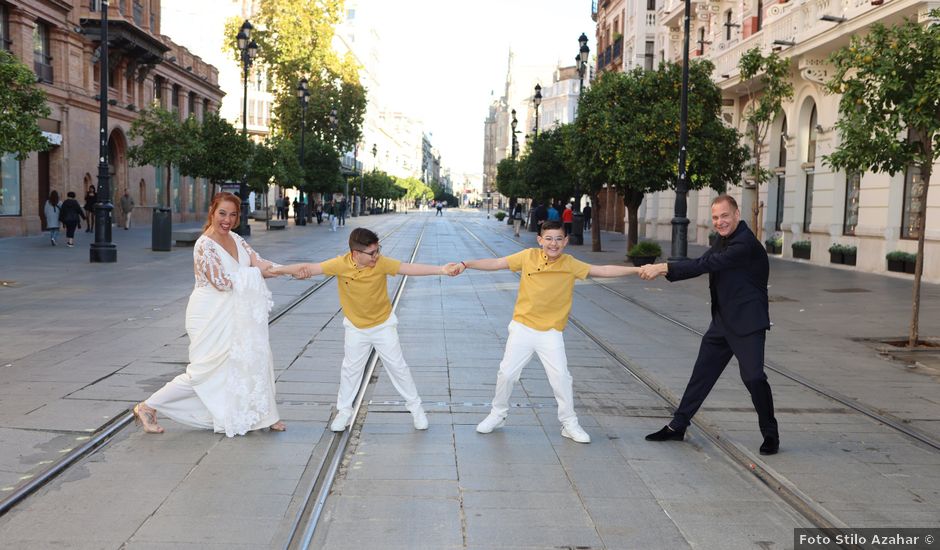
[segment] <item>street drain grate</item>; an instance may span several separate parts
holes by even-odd
[[[784,296],[778,295],[772,295],[768,297],[768,302],[796,302],[797,300]]]
[[[825,292],[834,293],[867,293],[872,291],[860,288],[839,288],[837,289],[824,289]]]

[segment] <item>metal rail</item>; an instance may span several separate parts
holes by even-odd
[[[0,518],[32,494],[44,486],[84,457],[89,456],[110,442],[114,436],[133,422],[133,414],[129,410],[111,419],[95,430],[89,440],[64,455],[49,465],[40,472],[15,488],[11,493],[0,501]],[[304,291],[286,305],[269,317],[269,326],[274,324],[288,313],[313,295],[335,277],[329,276]],[[408,222],[404,222],[385,235],[385,239],[400,229]]]
[[[896,419],[879,411],[875,408],[829,388],[822,386],[803,376],[775,363],[765,360],[764,367],[809,389],[824,397],[841,404],[893,429],[931,448],[936,451],[940,451],[940,440],[933,436],[906,424],[901,420]],[[703,336],[704,333],[664,313],[597,280],[593,280],[593,284],[640,308],[698,336]],[[490,228],[485,227],[507,240],[524,247],[525,244]]]
[[[341,433],[329,432],[330,441],[326,451],[316,467],[316,476],[305,493],[302,506],[292,524],[290,537],[284,547],[287,550],[308,549],[312,541],[328,496],[351,439],[353,430],[359,418],[361,408],[378,360],[378,356],[374,347],[368,359],[353,406],[353,415],[348,428]],[[396,311],[409,276],[404,276],[398,284],[392,302],[392,312]],[[426,221],[416,242],[409,261],[413,262],[416,257],[422,241],[427,222]]]
[[[723,436],[717,429],[697,419],[693,419],[692,423],[718,448],[722,451],[734,462],[750,473],[782,499],[785,503],[809,521],[816,527],[824,530],[833,537],[842,533],[847,526],[827,510],[802,492],[787,480],[764,468],[760,461]],[[677,400],[671,393],[642,371],[633,365],[574,316],[569,316],[569,322],[594,342],[638,381],[673,407],[677,407]],[[500,255],[464,225],[465,231],[482,246],[495,256]],[[853,545],[842,545],[841,548],[858,548]]]

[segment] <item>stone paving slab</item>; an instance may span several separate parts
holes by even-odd
[[[528,365],[515,389],[507,427],[483,436],[472,429],[487,413],[518,282],[512,273],[471,272],[455,279],[432,277],[410,279],[398,314],[403,348],[429,412],[430,430],[416,433],[382,366],[358,440],[328,501],[314,546],[325,548],[716,548],[790,547],[793,528],[808,524],[693,428],[684,443],[650,444],[641,439],[669,419],[669,408],[572,326],[564,333],[575,382],[576,410],[594,442],[583,446],[561,437],[553,399],[538,360]],[[270,330],[277,364],[279,410],[290,425],[286,434],[258,433],[234,440],[165,422],[169,432],[157,437],[130,431],[0,520],[0,539],[33,547],[108,548],[269,547],[293,519],[305,468],[316,459],[332,412],[343,333],[334,289],[325,289],[324,298],[309,301]],[[19,392],[0,395],[0,436],[18,449],[0,451],[0,478],[29,470],[29,463],[57,453],[74,434],[8,429],[30,411],[57,411],[44,420],[60,430],[78,401],[93,414],[99,405],[127,406],[185,367],[187,341],[180,328],[191,279],[185,250],[161,255],[127,245],[115,271],[77,263],[69,278],[35,268],[51,257],[48,249],[0,239],[0,255],[12,250],[35,262],[17,273],[23,292],[0,305],[0,329],[24,334],[22,347],[0,342],[2,381]],[[784,439],[782,453],[761,462],[806,491],[849,526],[936,525],[940,510],[936,454],[772,374]],[[905,320],[906,308],[889,304],[878,320],[861,314],[866,309],[910,298],[904,281],[772,259],[772,294],[791,295],[799,302],[775,302],[767,357],[852,396],[872,400],[925,426],[940,420],[935,380],[884,360],[855,338]],[[684,386],[700,339],[623,301],[589,281],[577,286],[574,314],[625,357],[678,396]],[[464,212],[445,218],[412,216],[407,227],[383,243],[386,253],[403,259],[423,225],[427,246],[416,259],[427,264],[490,255],[460,227],[464,224],[505,255],[519,249],[504,237],[507,227]],[[702,418],[753,455],[760,440],[750,403],[732,363],[702,410]],[[708,323],[707,289],[702,281],[672,284],[625,279],[612,282],[619,289],[702,329]],[[76,306],[86,313],[101,296],[94,278],[115,276],[114,293],[131,292],[127,273],[155,280],[132,300],[116,299],[112,311],[75,327],[43,322],[43,301],[81,294]],[[292,228],[271,237],[257,230],[251,242],[262,254],[282,261],[302,250],[319,260],[345,247],[345,236]],[[279,307],[310,285],[310,281],[270,281]],[[595,263],[619,263],[623,252],[591,253],[588,246],[568,249]],[[130,343],[98,362],[98,349],[112,342],[107,333],[118,329]],[[873,292],[847,297],[825,291],[840,285],[864,286]],[[114,515],[119,520],[108,526],[87,512],[87,501],[101,502],[95,517]],[[390,229],[404,216],[365,218]],[[100,528],[94,536],[80,533],[81,520]],[[122,261],[136,254],[141,260],[131,268]],[[56,377],[56,366],[67,362],[70,370]],[[940,312],[933,303],[925,305],[925,316]],[[935,297],[937,286],[925,285],[925,296]],[[22,316],[31,320],[21,327],[10,320]]]

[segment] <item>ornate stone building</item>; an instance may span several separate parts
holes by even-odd
[[[744,132],[745,92],[737,66],[743,53],[756,46],[766,53],[776,50],[792,61],[790,78],[796,92],[772,125],[761,164],[776,172],[772,180],[756,188],[743,181],[728,191],[739,200],[747,220],[751,209],[757,207],[759,219],[756,230],[762,240],[775,236],[783,237],[783,257],[792,258],[791,244],[796,241],[811,241],[811,263],[829,264],[828,247],[834,243],[857,246],[857,271],[886,272],[885,254],[896,249],[914,253],[920,232],[926,234],[924,280],[940,282],[940,180],[934,177],[927,203],[923,198],[926,187],[916,170],[910,169],[892,176],[881,173],[848,174],[832,170],[822,159],[840,143],[835,127],[840,96],[825,94],[824,82],[833,74],[827,56],[848,43],[850,36],[865,33],[873,23],[892,24],[906,18],[928,24],[928,12],[936,3],[906,0],[829,0],[737,1],[693,0],[690,49],[692,58],[706,57],[716,65],[713,77],[724,92],[724,120]],[[658,23],[653,52],[655,62],[666,59],[681,63],[683,0],[657,0]],[[641,210],[641,227],[648,238],[670,240],[675,193],[668,191],[648,196]],[[690,240],[706,244],[711,227],[709,205],[714,192],[704,191],[689,193]],[[628,21],[636,7],[622,0],[600,0],[591,4],[598,20],[598,40],[605,39],[615,18]],[[927,208],[926,228],[917,226],[917,214]],[[612,65],[629,70],[627,61],[617,66],[612,52]]]
[[[38,234],[44,226],[42,207],[51,189],[63,196],[73,190],[81,202],[88,187],[97,183],[99,118],[99,72],[96,53],[100,38],[100,12],[93,9],[98,3],[87,0],[0,0],[0,44],[36,71],[38,84],[46,93],[51,114],[38,122],[51,144],[49,151],[34,153],[20,163],[8,154],[0,159],[0,236]],[[138,223],[149,223],[153,206],[170,206],[176,220],[196,220],[203,217],[212,191],[206,181],[183,178],[175,169],[167,190],[165,167],[133,166],[127,160],[129,126],[141,110],[157,103],[186,117],[192,114],[198,118],[219,107],[223,93],[218,86],[218,70],[160,33],[160,0],[111,0],[109,10],[109,134],[111,186],[115,200],[127,190],[137,205],[132,218]]]

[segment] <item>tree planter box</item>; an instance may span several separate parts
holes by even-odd
[[[888,271],[895,272],[904,272],[905,262],[902,260],[887,260],[887,267]]]
[[[793,257],[798,259],[802,259],[811,260],[811,249],[805,248],[793,248]]]
[[[835,264],[843,264],[844,260],[843,253],[841,252],[830,252],[830,263]],[[796,252],[794,249],[794,256]]]
[[[857,257],[857,253],[855,254],[843,254],[843,264],[851,266],[856,266]]]
[[[771,243],[765,243],[765,245],[766,249],[769,254],[781,254],[782,252],[782,247]]]
[[[909,262],[905,261],[904,264],[904,272],[908,274],[915,274],[916,262]]]

